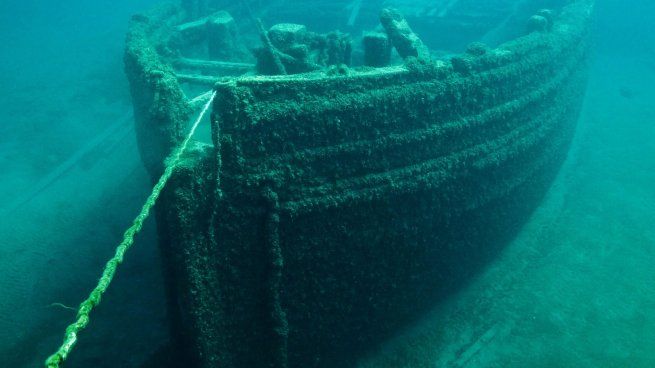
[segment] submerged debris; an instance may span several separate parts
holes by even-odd
[[[489,49],[487,45],[481,42],[474,42],[469,45],[466,50],[466,53],[470,55],[477,56],[481,56],[487,53],[488,49]]]
[[[275,25],[267,31],[260,27],[261,40],[264,45],[254,50],[254,54],[257,58],[257,72],[264,75],[291,74],[296,74],[309,72],[321,69],[327,66],[343,64],[350,65],[352,48],[350,36],[339,32],[333,32],[326,34],[321,34],[309,32],[304,25],[283,23]]]
[[[529,32],[543,32],[551,30],[553,26],[555,15],[554,11],[550,9],[540,9],[536,14],[529,19],[527,27]]]
[[[392,44],[402,58],[412,57],[425,58],[429,58],[429,51],[417,35],[413,32],[408,23],[398,10],[390,8],[382,9],[380,17],[381,23],[387,33]]]
[[[369,32],[364,35],[362,42],[364,50],[364,65],[374,67],[383,67],[390,64],[392,47],[388,37],[384,33],[376,32]]]
[[[528,32],[543,32],[547,30],[548,28],[548,20],[544,17],[539,15],[535,15],[531,17],[530,17],[528,21]]]
[[[173,33],[170,37],[167,46],[175,55],[188,57],[205,58],[211,60],[234,61],[240,61],[244,59],[248,53],[244,46],[238,34],[237,25],[231,14],[226,11],[219,11],[208,16],[176,26]]]

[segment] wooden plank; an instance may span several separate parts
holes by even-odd
[[[192,70],[196,72],[210,74],[218,76],[228,76],[244,74],[255,69],[255,65],[248,63],[217,61],[184,58],[180,58],[173,61],[174,68]]]
[[[177,26],[176,29],[179,32],[185,32],[193,30],[199,28],[205,27],[208,21],[208,17],[205,17],[200,19],[182,24]]]
[[[187,83],[191,84],[200,85],[213,86],[220,78],[209,76],[189,74],[176,74],[177,79],[181,83]]]

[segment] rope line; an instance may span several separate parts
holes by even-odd
[[[106,292],[114,276],[118,266],[122,263],[125,254],[133,244],[135,235],[140,231],[167,182],[172,175],[174,170],[193,135],[216,95],[215,90],[194,123],[189,133],[183,141],[172,153],[165,162],[166,166],[164,172],[158,181],[132,224],[124,233],[122,242],[117,247],[114,255],[106,264],[101,277],[97,285],[86,299],[80,304],[75,321],[66,328],[63,342],[59,349],[45,361],[45,368],[59,368],[67,358],[77,341],[78,335],[89,323],[91,311],[100,303],[102,295]]]

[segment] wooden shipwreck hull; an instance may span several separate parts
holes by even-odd
[[[211,118],[212,144],[199,143],[189,150],[161,199],[157,213],[161,247],[164,254],[174,332],[190,365],[200,367],[329,367],[353,366],[358,358],[417,318],[482,266],[514,235],[543,197],[566,155],[574,131],[585,88],[586,35],[591,1],[576,1],[562,10],[549,32],[535,32],[490,50],[459,55],[448,62],[410,60],[403,66],[282,76],[227,78],[217,83]],[[160,156],[178,140],[194,105],[184,98],[174,73],[140,37],[155,25],[152,20],[136,19],[128,45],[127,68],[132,84],[139,137],[146,165],[150,154]],[[160,168],[151,163],[148,167],[155,176]]]

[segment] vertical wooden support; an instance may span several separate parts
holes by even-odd
[[[370,32],[365,34],[363,39],[364,55],[364,63],[366,66],[377,67],[383,67],[389,65],[391,58],[391,45],[388,38],[385,34],[377,32]]]
[[[279,223],[280,225],[279,201],[278,194],[268,187],[263,194],[267,204],[267,211],[265,228],[266,238],[267,254],[269,258],[269,273],[268,278],[269,296],[269,306],[271,319],[270,323],[271,331],[271,367],[280,368],[286,368],[288,365],[287,346],[288,334],[288,324],[285,312],[282,307],[280,294],[282,285],[282,274],[284,265],[284,261],[280,244]]]

